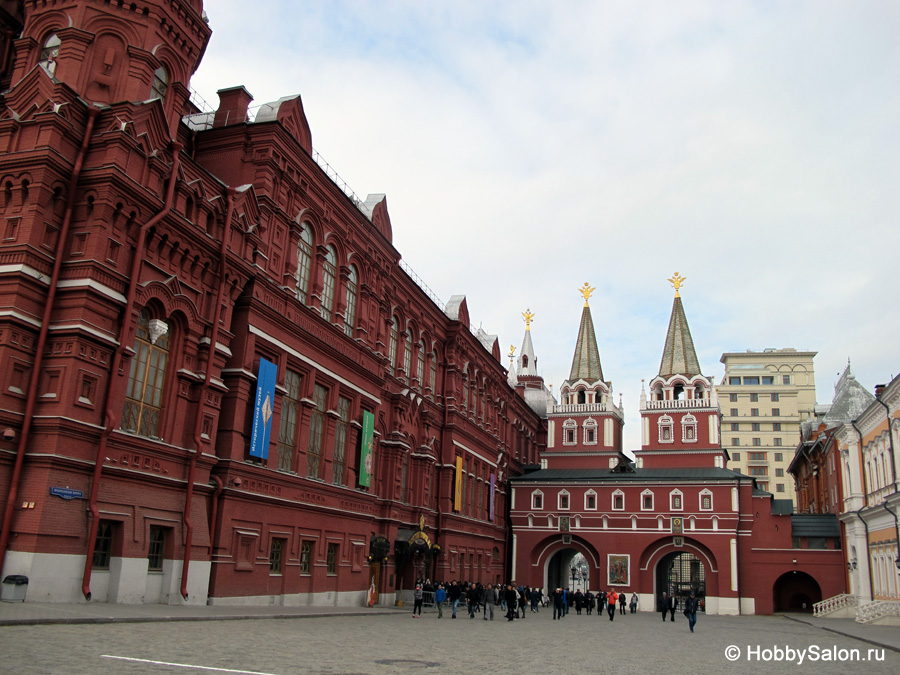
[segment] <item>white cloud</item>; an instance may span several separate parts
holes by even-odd
[[[214,107],[216,89],[244,84],[260,103],[298,92],[302,94],[315,146],[359,194],[387,192],[397,249],[442,299],[465,292],[475,324],[499,335],[503,351],[522,341],[521,313],[528,306],[538,315],[532,332],[540,366],[557,390],[569,371],[582,303],[576,290],[587,280],[598,289],[591,303],[605,375],[625,397],[628,445],[636,445],[639,380],[656,375],[673,296],[665,281],[676,269],[689,278],[682,295],[705,372],[721,378],[721,352],[779,346],[818,350],[819,400],[830,400],[835,373],[851,358],[860,381],[870,388],[895,372],[898,322],[890,302],[900,288],[889,255],[897,249],[900,49],[893,32],[900,14],[897,4],[872,0],[853,3],[573,2],[256,2],[250,16],[237,0],[222,0],[207,7],[214,34],[193,84]]]

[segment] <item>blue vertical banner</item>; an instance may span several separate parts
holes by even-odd
[[[256,399],[255,404],[251,441],[249,453],[251,457],[256,457],[264,460],[268,458],[271,423],[274,407],[274,399],[277,374],[277,366],[263,358],[260,358],[257,379]]]
[[[494,505],[495,501],[496,479],[496,474],[492,473],[490,476],[489,493],[489,521],[494,522]]]

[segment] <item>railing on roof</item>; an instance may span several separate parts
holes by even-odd
[[[400,268],[410,277],[413,282],[417,284],[438,307],[442,311],[444,311],[445,305],[442,301],[424,281],[409,265],[402,257],[399,262]]]
[[[319,152],[313,149],[312,156],[314,160],[325,173],[328,177],[354,204],[367,218],[371,219],[371,215],[365,206],[365,202],[352,190],[347,182],[343,180],[337,172],[322,156]]]

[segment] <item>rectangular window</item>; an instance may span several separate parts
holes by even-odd
[[[301,574],[310,574],[310,562],[312,546],[312,542],[308,541],[303,541],[301,544],[299,566]]]
[[[743,377],[743,385],[760,385],[760,377]]]
[[[783,477],[784,475],[784,469],[782,468],[777,468],[776,467],[775,472],[776,477]]]
[[[779,415],[780,417],[780,409],[778,408],[772,408],[771,412],[772,416],[778,417]]]
[[[731,445],[734,446],[739,446],[740,444],[740,438],[734,436],[731,440]]]
[[[711,495],[702,495],[701,500],[701,509],[706,510],[712,510],[712,500]]]
[[[774,453],[774,458],[776,462],[782,462],[783,460],[783,453]]]
[[[320,478],[320,472],[325,429],[325,416],[327,401],[328,389],[316,383],[314,390],[314,402],[315,406],[311,412],[310,432],[307,459],[308,468],[307,475],[311,478]]]
[[[791,375],[783,375],[782,378],[782,382],[784,385],[788,385],[791,383],[790,376]]]
[[[780,431],[782,430],[781,426],[782,427],[781,423],[773,423],[773,431]]]
[[[642,510],[653,510],[653,495],[642,495]]]
[[[772,393],[771,396],[771,401],[774,402],[778,402],[779,400],[779,394],[777,393]]]
[[[730,415],[733,416],[738,416],[738,409],[736,408],[731,408],[730,411]]]
[[[162,571],[163,566],[165,542],[165,528],[151,524],[150,529],[150,534],[148,550],[148,569],[151,571]]]
[[[760,431],[760,424],[758,423],[752,423],[751,426],[751,431]]]
[[[273,538],[271,543],[270,552],[270,574],[281,574],[282,568],[283,553],[286,546],[286,540],[282,538]]]
[[[101,520],[98,525],[93,558],[93,568],[109,570],[113,538],[113,523],[110,521]]]
[[[774,438],[773,441],[773,445],[776,446],[782,446],[782,438]]]
[[[592,494],[589,495],[587,495],[586,504],[586,509],[591,510],[596,510],[596,496]]]
[[[768,483],[766,482],[759,482],[758,485],[759,489],[764,491],[768,491]]]
[[[752,438],[752,445],[755,446],[760,446],[761,444],[761,439],[757,437],[753,437],[755,438]]]
[[[750,415],[755,417],[758,416],[759,416],[759,409],[757,408],[751,408],[751,410]]]
[[[559,508],[565,510],[569,509],[569,494],[559,494]]]
[[[739,431],[740,429],[740,424],[738,423],[731,423],[731,430],[734,431]]]
[[[620,494],[615,494],[613,501],[613,506],[614,510],[624,510],[624,495]]]
[[[671,496],[671,506],[672,510],[682,510],[682,504],[681,495],[676,494]]]
[[[749,467],[749,475],[754,476],[767,476],[767,467],[762,467]]]
[[[737,394],[736,393],[732,393],[730,394],[729,395],[729,402],[733,402],[731,403],[737,402],[738,398]]]
[[[346,445],[350,416],[350,409],[351,403],[350,399],[340,396],[338,403],[338,418],[336,424],[333,463],[333,483],[336,485],[345,485],[345,467]]]
[[[326,567],[328,574],[336,574],[338,557],[338,544],[334,543],[329,543],[327,549]]]
[[[532,508],[536,510],[542,509],[542,494],[532,494]]]
[[[751,393],[750,396],[750,401],[753,402],[758,402],[759,398],[757,393]]]
[[[731,453],[731,459],[734,461],[740,461],[741,459],[741,453],[739,452],[735,452]]]
[[[750,452],[748,455],[748,459],[751,461],[766,461],[766,452]]]
[[[741,383],[741,378],[739,377],[729,377],[729,385],[740,385]]]
[[[773,377],[769,376],[765,376],[761,378],[761,383],[764,385],[772,385],[773,383]]]
[[[282,403],[278,445],[278,454],[279,470],[286,471],[293,471],[293,462],[300,397],[301,375],[295,371],[287,370],[285,376],[285,392],[282,398]]]

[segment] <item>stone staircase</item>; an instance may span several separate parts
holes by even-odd
[[[846,618],[856,618],[859,602],[857,596],[848,594],[840,594],[824,600],[813,605],[813,613],[815,617]]]
[[[877,623],[889,625],[900,625],[900,601],[885,601],[880,600],[869,603],[859,605],[855,622],[864,624]]]

